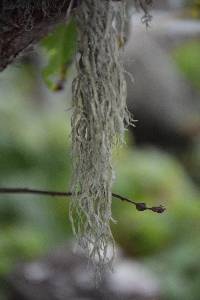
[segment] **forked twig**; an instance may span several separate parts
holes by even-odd
[[[71,197],[73,193],[69,192],[52,191],[46,190],[41,190],[29,188],[6,188],[2,187],[1,189],[0,187],[0,194],[28,194],[43,195],[55,197],[55,196],[60,197]],[[161,205],[160,206],[150,207],[147,206],[146,203],[140,203],[115,193],[112,193],[113,198],[119,199],[119,200],[127,202],[135,206],[138,211],[141,211],[150,210],[156,213],[160,213],[160,214],[165,212],[166,208]]]

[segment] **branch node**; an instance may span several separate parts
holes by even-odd
[[[147,207],[145,203],[136,203],[135,205],[137,210],[139,211],[143,211],[147,210]]]

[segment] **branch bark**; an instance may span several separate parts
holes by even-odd
[[[0,0],[0,71],[4,70],[8,65],[12,63],[16,56],[17,56],[30,46],[36,43],[49,32],[59,23],[65,20],[71,0],[55,0],[51,1],[47,0],[43,1],[29,0]],[[73,0],[72,10],[78,6],[78,0]]]
[[[8,65],[12,63],[19,54],[23,54],[24,50],[35,44],[43,37],[53,30],[56,25],[66,20],[69,16],[69,6],[71,11],[78,7],[82,0],[0,0],[0,72],[4,70]],[[136,5],[139,4],[139,6],[145,13],[143,20],[147,25],[151,16],[148,13],[148,6],[152,4],[152,0],[132,0]],[[117,2],[127,0],[111,0]]]
[[[35,44],[43,37],[53,30],[55,26],[62,22],[66,21],[70,14],[68,8],[71,12],[78,6],[81,0],[0,0],[0,72],[4,70],[8,65],[12,63],[19,54],[23,54],[24,50]],[[116,2],[121,0],[112,0]]]
[[[51,191],[34,189],[30,188],[6,188],[2,187],[1,189],[0,187],[0,194],[27,194],[44,195],[54,197],[56,196],[61,197],[71,197],[73,193],[69,192]],[[150,210],[157,213],[164,213],[166,209],[161,205],[159,206],[153,207],[149,207],[144,203],[140,203],[127,198],[118,194],[114,193],[112,193],[113,198],[120,199],[118,200],[124,201],[131,204],[135,206],[138,211],[141,211]]]

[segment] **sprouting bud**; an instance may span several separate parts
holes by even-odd
[[[151,209],[152,211],[160,214],[165,212],[166,208],[161,205],[157,207],[152,207]]]
[[[145,203],[137,203],[136,205],[136,209],[139,211],[144,211],[148,208],[147,207]]]

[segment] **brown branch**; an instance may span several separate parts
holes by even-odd
[[[55,28],[55,26],[62,22],[66,22],[74,10],[80,4],[81,0],[52,0],[54,1],[45,0],[41,1],[29,0],[24,1],[20,0],[0,0],[0,72],[4,70],[7,66],[13,62],[18,55],[22,55],[26,49],[35,44]],[[112,0],[117,1],[119,0]]]
[[[1,189],[0,187],[0,194],[28,194],[43,195],[55,197],[55,196],[62,197],[68,197],[72,196],[72,193],[70,192],[49,191],[45,190],[40,190],[28,188],[6,188],[2,187]],[[141,211],[150,210],[157,213],[162,213],[166,210],[162,205],[154,207],[149,207],[144,203],[140,203],[132,200],[120,195],[113,193],[112,194],[113,198],[119,199],[119,200],[127,202],[135,206],[138,211]]]
[[[19,1],[21,0],[0,0],[0,72],[4,70],[7,66],[13,62],[17,56],[22,54],[26,49],[35,44],[42,38],[54,29],[56,25],[62,22],[66,22],[72,12],[78,7],[82,0],[44,0],[40,2],[33,0]],[[139,1],[139,5],[143,10],[145,14],[142,19],[147,25],[151,17],[148,12],[148,7],[152,2],[152,0],[132,0],[135,4]],[[123,0],[111,0],[116,2]]]
[[[48,0],[39,2],[32,0],[25,1],[7,0],[0,0],[0,71],[6,68],[6,66],[13,62],[14,59],[28,47],[35,44],[49,32],[53,30],[58,23],[66,21],[66,18],[69,18],[69,11],[71,12],[78,4],[78,0],[74,0],[72,5],[70,7],[71,0],[56,0],[49,2]]]

